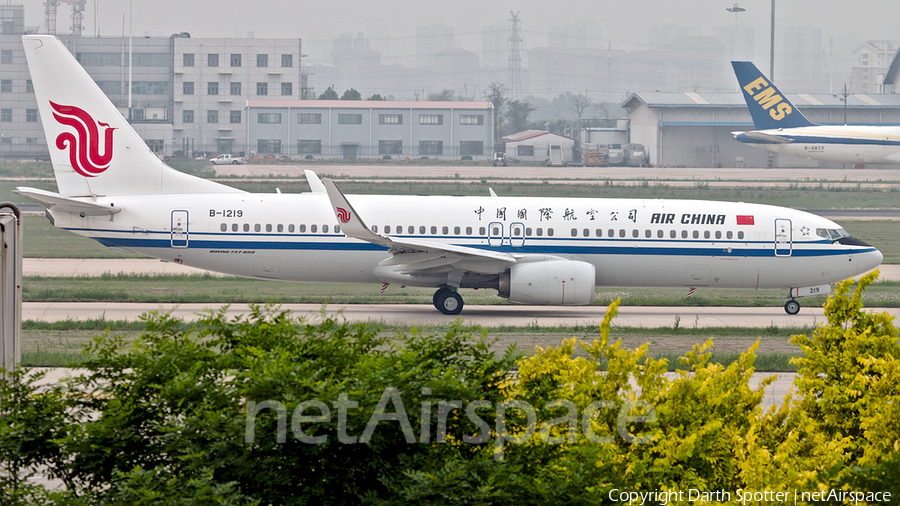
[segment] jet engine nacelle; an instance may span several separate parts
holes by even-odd
[[[591,303],[594,297],[595,281],[595,267],[589,263],[578,261],[559,259],[515,264],[501,276],[499,287],[499,295],[519,304],[552,305],[586,305]]]

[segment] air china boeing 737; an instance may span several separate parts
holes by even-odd
[[[734,61],[732,65],[752,117],[756,130],[745,132],[733,132],[734,138],[740,142],[772,151],[811,159],[856,164],[865,163],[900,164],[900,126],[859,125],[827,126],[815,124],[807,119],[757,68],[753,63]]]
[[[333,181],[306,172],[312,192],[297,194],[252,194],[179,172],[161,163],[56,37],[31,35],[22,38],[59,189],[59,193],[19,187],[19,194],[45,206],[54,225],[112,246],[179,263],[241,276],[290,281],[392,283],[436,288],[433,305],[444,314],[458,314],[463,308],[460,288],[491,288],[514,303],[544,305],[589,305],[597,285],[666,287],[779,288],[790,292],[785,310],[793,315],[801,309],[795,297],[829,292],[831,283],[878,267],[883,257],[877,249],[854,238],[830,220],[804,212],[766,205],[702,201],[558,198],[344,195]]]

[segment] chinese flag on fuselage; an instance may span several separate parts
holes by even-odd
[[[737,225],[754,225],[754,216],[752,215],[736,215]]]

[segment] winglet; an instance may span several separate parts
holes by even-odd
[[[331,179],[326,178],[321,181],[328,196],[333,210],[337,219],[340,223],[341,229],[346,236],[377,244],[388,246],[392,245],[390,239],[372,232],[362,220],[356,211]]]
[[[326,189],[317,175],[314,171],[308,169],[304,169],[304,174],[310,187],[311,193],[326,193]]]
[[[751,61],[733,61],[732,65],[737,79],[755,126],[759,130],[815,126],[816,124],[808,120],[777,88],[771,81],[767,79]]]

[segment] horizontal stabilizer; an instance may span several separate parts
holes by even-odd
[[[116,214],[121,211],[121,208],[99,204],[92,202],[80,200],[73,198],[63,197],[56,193],[38,189],[25,187],[19,187],[13,192],[43,206],[48,209],[50,209],[89,216],[99,216]]]
[[[758,131],[748,131],[746,132],[732,132],[736,140],[743,142],[769,144],[787,144],[793,142],[792,139],[781,136],[766,133]]]

